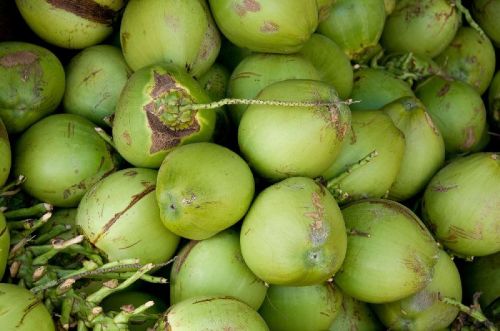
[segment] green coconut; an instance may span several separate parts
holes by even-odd
[[[449,298],[459,302],[462,300],[462,286],[459,272],[455,264],[447,253],[442,250],[439,253],[439,258],[434,268],[431,282],[423,289],[413,295],[398,301],[382,304],[373,305],[373,308],[380,320],[391,330],[413,330],[417,331],[440,330],[447,328],[455,319],[459,312],[458,308],[442,301],[445,298]]]
[[[243,114],[238,130],[238,143],[242,154],[256,172],[261,176],[269,180],[274,181],[294,176],[318,177],[335,159],[340,151],[340,147],[348,130],[351,117],[349,107],[340,100],[336,91],[331,85],[318,81],[298,79],[277,82],[264,88],[256,98],[263,100],[272,100],[313,103],[312,106],[302,106],[250,105]],[[315,105],[314,103],[332,103],[332,105]]]
[[[345,99],[349,97],[351,93],[353,85],[353,69],[349,59],[340,47],[332,40],[322,35],[315,33],[310,38],[298,54],[300,54],[311,62],[318,71],[323,81],[331,84],[337,91],[341,99]]]
[[[340,268],[344,259],[346,246],[346,232],[341,212],[333,197],[324,187],[307,177],[291,177],[268,187],[257,196],[243,222],[240,234],[240,241],[243,258],[250,269],[261,279],[270,284],[294,286],[314,285],[327,280],[333,276]]]
[[[432,76],[417,86],[415,94],[425,105],[430,116],[442,135],[445,143],[445,149],[447,154],[454,154],[475,151],[481,148],[484,144],[483,140],[487,130],[486,115],[486,110],[482,99],[478,92],[470,85],[461,81],[454,80],[450,80],[437,76]]]
[[[47,49],[30,43],[10,41],[12,42],[0,42],[0,90],[0,115],[9,133],[20,133],[37,121],[55,111],[63,96],[65,88],[65,75],[63,66],[57,57]]]
[[[455,79],[465,82],[474,87],[479,94],[483,94],[487,89],[494,75],[496,61],[495,54],[495,50],[491,42],[487,37],[483,37],[476,29],[469,27],[461,27],[448,47],[435,58],[436,63],[440,65],[447,74]]]
[[[10,173],[11,164],[12,160],[10,143],[9,138],[6,127],[3,123],[2,119],[0,117],[0,154],[2,157],[0,160],[0,188],[4,185],[8,178]]]
[[[186,0],[182,1],[168,0],[130,0],[127,5],[123,14],[120,27],[120,35],[123,54],[129,66],[135,71],[144,67],[164,62],[173,64],[184,69],[192,76],[198,76],[206,72],[215,61],[220,49],[220,36],[205,0]]]
[[[411,198],[423,189],[434,174],[443,166],[445,158],[445,147],[443,139],[439,131],[426,111],[425,107],[418,99],[411,97],[404,97],[393,102],[383,107],[382,111],[389,115],[397,128],[403,132],[405,139],[405,146],[403,158],[401,162],[401,167],[397,176],[389,191],[389,197],[394,200],[405,200]]]
[[[179,253],[173,265],[169,280],[170,284],[170,303],[174,304],[192,297],[212,295],[231,296],[247,304],[255,310],[259,309],[266,295],[267,288],[263,281],[256,277],[244,262],[241,252],[239,241],[239,233],[233,230],[225,230],[210,238],[200,241],[192,241],[185,245]]]
[[[500,47],[500,0],[476,0],[472,2],[472,13],[473,17],[480,26],[491,40],[496,47]]]
[[[132,72],[127,65],[119,48],[109,45],[99,45],[89,47],[84,50],[73,57],[66,68],[66,88],[63,100],[64,111],[68,113],[78,114],[101,126],[105,125],[105,118],[109,117],[114,114],[117,102],[121,92]]]
[[[169,307],[169,308],[155,325],[155,330],[184,331],[200,330],[207,331],[236,330],[269,331],[269,329],[265,322],[259,314],[249,306],[234,298],[221,296],[204,296],[187,299]]]
[[[423,217],[436,237],[444,246],[455,254],[462,256],[482,256],[497,253],[500,249],[500,245],[498,220],[500,219],[500,169],[500,155],[496,153],[475,153],[456,159],[443,168],[432,178],[425,191],[422,203]]]
[[[87,190],[100,180],[116,170],[117,166],[117,159],[110,146],[96,133],[93,123],[83,117],[72,114],[55,114],[42,119],[24,132],[19,138],[16,143],[13,160],[13,172],[16,177],[22,175],[27,178],[21,186],[27,193],[40,200],[61,207],[76,207]]]
[[[0,283],[0,324],[3,330],[30,331],[34,330],[45,331],[54,331],[56,330],[50,313],[44,305],[42,300],[37,297],[28,290],[14,284]]]
[[[231,98],[250,99],[255,99],[261,90],[267,86],[273,83],[290,79],[302,79],[321,80],[320,75],[318,71],[311,62],[296,54],[292,55],[284,54],[268,54],[257,53],[246,56],[233,71],[230,78],[227,91],[227,96]],[[234,124],[238,125],[244,113],[248,106],[241,104],[229,105],[229,113]]]
[[[338,289],[331,283],[323,283],[315,285],[294,287],[288,286],[271,285],[266,295],[265,301],[259,310],[259,314],[263,317],[270,329],[274,331],[308,331],[327,330],[339,312],[342,299],[342,295]]]
[[[381,331],[385,329],[380,322],[377,317],[367,304],[351,297],[344,293],[342,293],[342,303],[338,313],[328,330],[331,331],[347,330],[352,331]]]
[[[438,258],[439,249],[431,234],[417,216],[405,206],[391,200],[375,199],[369,199],[351,203],[342,210],[348,234],[347,241],[347,254],[341,269],[334,277],[335,282],[343,292],[361,301],[372,303],[383,303],[396,301],[414,294],[421,290],[431,282],[434,268]]]
[[[394,74],[382,69],[363,68],[354,72],[353,85],[352,91],[350,97],[356,102],[350,105],[351,110],[373,110],[378,109],[395,100],[405,96],[412,97],[414,94],[411,88],[407,83],[400,79],[396,78]]]
[[[331,7],[333,6],[336,1],[337,0],[317,0],[318,10],[318,18],[319,22],[323,21],[329,16]]]
[[[105,253],[110,261],[133,258],[138,259],[143,263],[164,263],[174,255],[180,238],[164,227],[160,218],[160,212],[155,196],[157,171],[152,169],[132,168],[127,168],[110,175],[97,183],[86,193],[79,205],[76,217],[76,224],[91,243]]]
[[[352,111],[352,118],[351,127],[346,137],[342,143],[340,153],[327,170],[323,172],[322,177],[326,180],[328,189],[340,203],[367,198],[379,198],[387,196],[400,171],[401,166],[405,153],[405,140],[404,135],[394,124],[390,117],[382,111],[376,110]]]
[[[0,280],[2,279],[7,265],[9,255],[10,245],[10,239],[9,230],[7,225],[6,220],[1,210],[0,213]]]
[[[44,40],[54,45],[65,48],[76,49],[82,49],[102,42],[113,32],[113,25],[125,3],[123,0],[93,0],[75,1],[53,0],[16,0],[17,6],[22,16],[31,29],[40,37]]]
[[[214,132],[217,113],[213,110],[193,110],[180,107],[182,105],[190,105],[194,103],[210,103],[210,98],[199,83],[182,69],[172,65],[158,64],[136,71],[127,82],[119,98],[113,121],[113,139],[117,150],[128,162],[137,167],[159,168],[161,163],[167,154],[176,146],[195,142],[212,140]]]
[[[412,52],[416,54],[428,56],[432,58],[441,53],[452,41],[461,23],[461,17],[453,2],[445,0],[422,0],[418,1],[410,0],[398,0],[394,10],[387,18],[381,39],[381,43],[385,50],[389,52]]]
[[[319,24],[318,28],[318,32],[333,40],[348,56],[352,60],[359,62],[363,62],[369,59],[380,50],[378,43],[382,33],[386,16],[384,2],[384,0],[337,0],[331,8],[328,18]]]
[[[249,207],[254,195],[255,187],[253,175],[248,165],[239,155],[227,148],[213,143],[196,143],[178,147],[166,156],[159,170],[156,195],[160,210],[160,216],[165,226],[171,231],[185,238],[199,240],[208,238],[238,222],[245,214]]]
[[[285,2],[280,2],[272,0],[209,0],[210,8],[219,29],[233,44],[254,51],[268,53],[294,53],[298,51],[316,29],[318,24],[318,6],[315,0],[289,0]]]

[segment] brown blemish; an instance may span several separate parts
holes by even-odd
[[[425,265],[421,260],[419,256],[414,253],[416,252],[412,252],[410,256],[409,256],[403,260],[403,264],[410,270],[414,272],[416,274],[420,276],[419,279],[426,283],[430,275]]]
[[[311,229],[311,240],[313,245],[316,246],[321,245],[326,239],[328,235],[328,229],[326,228],[324,223],[325,211],[324,205],[322,203],[320,194],[314,190],[311,197],[311,203],[314,211],[307,212],[303,214],[312,220],[310,227]]]
[[[28,51],[17,51],[19,52],[10,53],[4,56],[0,57],[0,65],[6,68],[10,68],[16,66],[28,66],[36,62],[40,58],[35,53]]]
[[[154,74],[154,85],[152,91],[150,92],[150,96],[154,99],[155,99],[169,91],[172,90],[176,89],[176,81],[172,78],[170,74],[167,73],[162,75],[155,71],[154,70],[153,76]]]
[[[175,269],[176,273],[179,273],[182,266],[185,261],[189,255],[189,254],[194,247],[200,242],[196,240],[191,240],[185,247],[182,251],[181,254],[176,257]]]
[[[193,302],[193,304],[196,304],[205,302],[209,302],[220,299],[228,299],[233,301],[238,299],[228,296],[222,296],[220,297],[215,297],[199,300]]]
[[[132,144],[132,140],[129,132],[128,131],[124,131],[122,135],[122,137],[123,137],[126,144],[126,145],[130,146]]]
[[[440,97],[441,97],[447,94],[450,89],[451,86],[447,81],[444,86],[438,91],[437,96]]]
[[[458,187],[458,185],[457,184],[446,186],[445,186],[441,184],[438,184],[431,187],[431,191],[436,192],[446,192],[452,189],[454,189]]]
[[[102,69],[97,69],[99,70],[96,70],[92,72],[83,79],[83,83],[87,83],[88,80],[95,77],[98,73],[102,71]]]
[[[465,128],[465,140],[462,146],[462,148],[466,150],[473,146],[476,141],[475,133],[474,132],[474,128],[469,126],[470,127]]]
[[[247,12],[257,12],[261,10],[261,6],[260,3],[255,0],[243,0],[243,4],[236,4],[234,5],[234,9],[237,14],[237,15],[241,17],[246,15]]]
[[[244,72],[238,73],[238,74],[233,76],[231,79],[231,80],[235,81],[233,80],[244,78],[259,77],[262,75],[254,72],[246,71]]]
[[[136,245],[142,241],[142,239],[139,239],[139,240],[127,246],[118,248],[120,250],[124,250],[132,247]]]
[[[269,21],[265,21],[261,27],[260,26],[260,31],[266,33],[271,33],[276,32],[279,30],[279,26],[277,23]]]
[[[128,32],[123,32],[121,35],[121,45],[123,49],[126,49],[128,39],[130,38],[130,33]]]
[[[62,9],[82,18],[98,23],[112,26],[116,13],[114,10],[106,6],[100,4],[95,1],[91,0],[45,0],[54,7]]]
[[[16,326],[16,328],[20,328],[23,323],[27,315],[40,304],[41,304],[41,301],[37,298],[35,298],[35,301],[34,301],[27,306],[23,311],[23,314],[19,322]]]
[[[5,226],[0,232],[0,237],[1,237],[5,234],[7,230],[7,226]]]
[[[482,229],[480,226],[475,228],[473,231],[469,230],[464,230],[463,228],[453,225],[452,224],[449,228],[448,235],[447,237],[442,239],[443,242],[447,242],[448,243],[453,242],[457,242],[458,239],[477,240],[482,240],[483,238]]]
[[[147,195],[155,190],[156,186],[155,185],[151,185],[143,191],[133,196],[131,200],[127,206],[121,211],[117,213],[109,220],[106,223],[101,230],[91,242],[95,245],[100,238],[117,222],[119,218],[123,215],[131,208],[143,198]]]
[[[123,173],[124,176],[132,177],[135,177],[137,175],[137,171],[133,170],[129,170]]]

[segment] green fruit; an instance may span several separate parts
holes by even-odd
[[[171,63],[186,70],[192,76],[198,76],[207,71],[214,62],[219,52],[221,42],[219,33],[210,13],[209,9],[204,0],[186,0],[182,1],[168,0],[130,0],[125,8],[120,28],[121,43],[123,54],[129,66],[135,71],[147,66],[162,63]]]
[[[383,107],[382,111],[389,115],[397,128],[403,132],[405,139],[405,146],[403,158],[401,162],[401,167],[397,176],[389,191],[389,197],[394,200],[405,200],[412,197],[422,190],[434,174],[441,168],[444,163],[445,157],[445,148],[443,139],[439,131],[426,111],[425,107],[418,99],[411,97],[404,97],[393,102]]]
[[[205,73],[198,78],[199,83],[207,93],[212,100],[218,100],[222,99],[226,97],[226,92],[230,78],[230,74],[227,68],[222,65],[218,63],[214,63]]]
[[[246,265],[241,254],[239,235],[235,230],[226,230],[210,238],[200,241],[191,241],[180,251],[172,267],[170,278],[170,303],[174,304],[189,298],[210,295],[231,296],[247,304],[255,310],[259,309],[266,295],[267,288],[262,280],[258,279]]]
[[[439,258],[434,268],[431,282],[425,288],[413,295],[398,301],[372,306],[380,320],[391,330],[413,330],[417,331],[440,330],[448,327],[454,320],[459,313],[459,309],[442,301],[444,297],[453,299],[460,302],[462,298],[462,289],[460,276],[457,268],[448,254],[441,250],[439,254]]]
[[[10,245],[10,239],[9,230],[7,225],[6,220],[1,210],[0,213],[0,280],[2,279],[7,265],[9,255]]]
[[[497,281],[500,279],[500,252],[497,253],[476,258],[472,261],[464,262],[461,272],[464,288],[465,298],[469,300],[473,298],[474,294],[480,292],[479,302],[483,310],[484,310],[500,298],[500,282]]]
[[[386,196],[397,177],[400,170],[405,151],[405,139],[403,134],[394,124],[390,117],[380,110],[352,111],[352,118],[351,127],[346,137],[342,143],[340,153],[327,170],[321,176],[327,180],[327,187],[334,195],[338,202],[342,203],[365,198],[378,198]]]
[[[383,303],[399,300],[416,293],[428,285],[432,278],[433,270],[438,258],[438,245],[418,217],[406,207],[394,201],[378,199],[369,199],[352,203],[342,210],[348,234],[347,241],[347,252],[345,260],[339,272],[335,275],[334,280],[343,292],[361,301],[372,303]]]
[[[476,0],[472,2],[472,13],[473,17],[480,26],[491,40],[496,47],[500,47],[500,0]]]
[[[207,103],[211,101],[207,94],[196,80],[191,77],[183,70],[172,65],[158,64],[141,69],[135,72],[127,82],[119,98],[113,122],[113,138],[117,150],[128,162],[137,167],[158,168],[167,154],[176,146],[196,142],[210,140],[214,133],[216,114],[214,110],[202,110],[196,111],[176,106],[179,104],[188,106],[194,103]]]
[[[461,23],[460,15],[454,5],[450,1],[444,0],[399,0],[394,10],[387,18],[381,40],[381,44],[387,52],[412,52],[416,54],[428,56],[432,58],[441,53],[450,43],[453,39]]]
[[[340,291],[331,283],[322,283],[317,285],[293,287],[285,286],[271,285],[267,293],[266,298],[259,312],[271,330],[276,331],[309,331],[326,330],[339,312],[342,299]]]
[[[357,300],[343,293],[342,294],[342,304],[337,315],[328,330],[333,331],[347,330],[351,331],[380,331],[384,330],[383,325],[382,325],[366,303]]]
[[[318,25],[318,32],[333,40],[348,56],[352,60],[359,62],[363,62],[368,59],[379,50],[378,43],[383,30],[386,15],[385,11],[384,0],[337,0],[331,8],[329,17]]]
[[[443,168],[432,178],[425,191],[422,203],[423,217],[438,240],[447,248],[455,254],[463,256],[482,256],[497,253],[500,249],[500,241],[498,221],[500,217],[500,166],[500,155],[496,153],[474,153],[468,156],[456,159]]]
[[[56,331],[54,323],[49,312],[41,300],[33,295],[29,290],[13,284],[0,283],[0,323],[2,330],[29,331],[35,330],[44,331]]]
[[[11,163],[11,150],[9,138],[6,127],[3,123],[2,119],[0,117],[0,154],[2,157],[0,160],[0,189],[4,185],[8,178],[10,173]]]
[[[333,6],[336,1],[337,0],[317,0],[318,10],[318,18],[319,22],[323,21],[329,16],[331,7]]]
[[[103,179],[93,186],[85,195],[79,205],[76,217],[76,224],[91,243],[104,252],[109,260],[114,261],[125,259],[138,259],[143,263],[163,263],[169,260],[174,254],[179,242],[179,237],[167,230],[163,225],[160,218],[160,212],[155,197],[157,171],[152,169],[128,168],[119,171]]]
[[[232,73],[229,81],[227,93],[229,98],[254,99],[262,89],[273,83],[290,79],[303,79],[320,80],[320,74],[313,64],[299,55],[273,54],[265,54],[257,53],[246,56],[237,66]],[[248,106],[239,104],[229,106],[229,113],[234,123],[238,126],[244,113]]]
[[[415,94],[423,103],[427,107],[427,111],[438,128],[443,137],[447,154],[454,154],[474,151],[480,148],[483,144],[482,138],[487,130],[486,123],[486,111],[485,106],[480,96],[474,88],[463,82],[450,80],[437,76],[433,76],[420,84],[417,88]]]
[[[351,93],[353,84],[353,69],[349,59],[340,47],[332,40],[320,34],[313,34],[308,41],[300,51],[299,54],[300,54],[311,62],[318,71],[321,77],[321,80],[330,84],[336,89],[341,99],[345,99],[349,97]]]
[[[479,94],[483,94],[489,86],[494,74],[496,61],[495,54],[495,50],[491,42],[487,37],[483,37],[476,29],[469,27],[461,27],[458,31],[450,45],[434,59],[444,70],[447,74],[455,79],[465,82],[474,87]]]
[[[166,156],[159,170],[156,195],[159,205],[161,218],[165,226],[171,231],[181,236],[189,239],[200,240],[208,238],[238,222],[245,214],[253,198],[255,188],[253,175],[249,167],[239,155],[222,146],[211,143],[197,143],[178,147]]]
[[[40,37],[44,40],[59,47],[74,49],[82,49],[100,43],[112,33],[112,26],[124,4],[123,0],[64,1],[60,0],[16,0],[17,6],[22,16],[31,29]]]
[[[488,98],[488,103],[489,105],[488,112],[492,121],[492,125],[500,130],[500,71],[497,71],[489,87]]]
[[[110,146],[95,132],[93,123],[82,117],[71,114],[56,114],[47,117],[36,123],[23,133],[18,140],[15,147],[13,165],[13,172],[15,176],[24,175],[26,179],[23,185],[24,190],[33,197],[59,207],[76,207],[87,190],[100,180],[116,170],[116,161]]]
[[[127,65],[119,48],[108,45],[99,45],[87,48],[72,58],[66,69],[66,89],[63,100],[63,105],[65,112],[80,115],[101,126],[105,125],[104,119],[110,116],[114,113],[119,96],[125,84],[132,72]]]
[[[343,220],[339,207],[329,192],[322,186],[310,178],[302,177],[291,177],[268,187],[257,196],[243,222],[240,235],[240,241],[243,258],[250,269],[261,279],[271,284],[295,286],[312,285],[325,281],[333,276],[341,266],[346,252],[346,234]]]
[[[299,176],[318,177],[334,161],[340,150],[341,143],[348,129],[350,122],[350,111],[348,106],[342,103],[335,106],[286,106],[252,105],[247,108],[238,128],[238,143],[242,154],[256,172],[262,177],[274,181],[293,176]],[[298,102],[341,102],[335,89],[329,85],[320,81],[304,80],[286,80],[269,85],[260,92],[257,98],[261,100],[274,100]]]
[[[211,10],[218,27],[225,36],[235,45],[259,52],[270,53],[294,53],[299,50],[317,28],[318,20],[318,8],[316,0],[289,0],[285,2],[279,2],[271,0],[208,0]]]
[[[202,330],[207,331],[235,330],[262,331],[270,331],[261,316],[254,310],[247,305],[236,299],[230,297],[216,296],[203,296],[201,297],[191,298],[171,306],[160,319],[155,326],[155,330],[184,331]]]
[[[17,133],[21,132],[40,119],[55,111],[63,96],[65,87],[65,77],[63,66],[57,57],[49,50],[36,45],[24,42],[0,42],[0,49],[0,95],[0,115],[9,133]]]
[[[410,86],[405,82],[397,78],[388,71],[380,69],[363,68],[354,72],[353,87],[350,98],[356,102],[350,105],[351,110],[373,110],[378,109],[391,102],[402,97],[413,97],[414,94]]]

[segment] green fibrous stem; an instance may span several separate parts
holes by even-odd
[[[452,5],[456,7],[458,11],[464,15],[465,19],[470,26],[478,32],[481,36],[481,37],[486,39],[487,37],[485,33],[482,29],[474,20],[471,15],[469,10],[464,6],[462,5],[461,0],[452,0]]]
[[[487,317],[483,314],[479,305],[477,302],[478,297],[475,296],[473,306],[469,307],[456,300],[452,298],[446,297],[441,297],[440,299],[442,302],[457,308],[462,312],[473,318],[476,321],[484,325],[488,331],[499,331],[494,324],[486,318]]]

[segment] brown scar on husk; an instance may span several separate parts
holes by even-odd
[[[458,188],[458,185],[456,184],[451,185],[447,186],[445,186],[441,184],[437,184],[433,186],[432,185],[431,190],[434,192],[446,192],[452,189]]]
[[[100,4],[93,0],[47,0],[45,1],[54,7],[64,10],[82,18],[101,24],[112,25],[115,17],[117,13],[112,9],[106,6]]]
[[[443,242],[457,242],[458,239],[478,240],[482,240],[483,238],[482,228],[481,227],[477,227],[472,231],[468,231],[463,229],[463,228],[453,225],[451,225],[448,232],[449,234],[447,237],[442,239]]]
[[[16,328],[19,328],[23,323],[27,315],[40,304],[42,304],[42,302],[37,298],[35,298],[35,301],[34,301],[27,306],[23,311],[23,314],[19,322],[16,326]]]
[[[468,149],[473,146],[476,141],[476,137],[474,132],[474,128],[471,126],[464,128],[466,138],[462,146],[464,149]]]
[[[441,97],[447,94],[450,89],[451,85],[450,83],[446,82],[444,86],[438,91],[437,96]]]
[[[6,68],[10,68],[16,66],[28,66],[34,63],[39,59],[38,55],[32,52],[28,51],[17,51],[19,52],[10,53],[1,57],[0,58],[0,65]]]
[[[303,214],[312,220],[310,227],[311,229],[311,240],[314,245],[318,245],[324,242],[327,236],[327,230],[325,226],[324,227],[325,208],[322,203],[320,194],[314,190],[311,197],[311,203],[314,211],[307,212]]]
[[[260,31],[266,33],[271,33],[279,31],[279,26],[277,23],[269,21],[265,21],[261,27],[260,26]]]
[[[235,4],[233,7],[237,15],[241,17],[246,15],[248,11],[249,12],[257,12],[261,10],[261,6],[259,2],[255,0],[243,0],[241,4]]]
[[[191,240],[185,247],[185,248],[182,253],[182,255],[179,255],[176,257],[175,270],[178,274],[183,264],[189,255],[189,254],[194,247],[200,242],[196,240]]]
[[[132,140],[129,132],[128,131],[124,131],[122,135],[122,137],[123,137],[126,144],[126,145],[130,146],[132,144]]]

